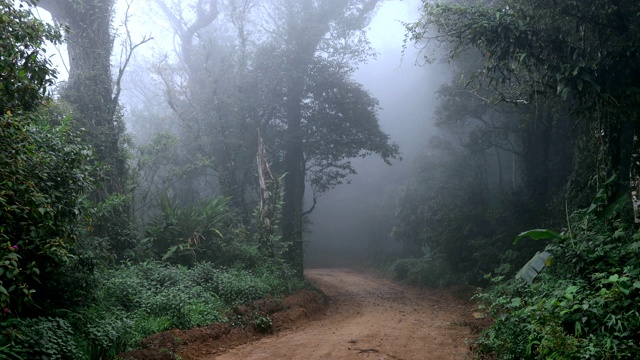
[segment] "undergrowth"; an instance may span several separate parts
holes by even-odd
[[[427,251],[423,250],[424,255],[421,257],[396,259],[389,267],[388,271],[394,279],[415,286],[425,286],[438,288],[454,284],[460,283],[460,279],[450,268],[444,260],[440,257],[429,254]]]
[[[273,268],[264,267],[253,270],[219,268],[210,263],[199,263],[190,268],[157,262],[148,262],[143,264],[123,265],[115,269],[104,269],[96,272],[97,287],[93,299],[85,299],[90,303],[75,312],[60,312],[56,318],[13,319],[3,323],[3,329],[0,335],[0,358],[15,359],[109,359],[122,352],[137,346],[143,338],[152,334],[171,329],[187,329],[217,322],[225,322],[231,311],[236,305],[271,296],[278,296],[295,291],[304,285],[301,280],[287,278]]]
[[[479,296],[483,307],[493,318],[495,322],[483,335],[478,344],[480,354],[501,359],[638,359],[640,355],[640,314],[637,309],[640,298],[640,233],[619,221],[601,219],[593,212],[581,211],[574,214],[570,223],[571,228],[550,243],[545,249],[553,255],[545,270],[530,284],[518,279],[493,278],[495,285],[492,290]]]

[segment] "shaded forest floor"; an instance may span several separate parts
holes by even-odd
[[[456,287],[440,290],[414,288],[395,284],[381,277],[343,269],[310,269],[304,274],[327,296],[308,290],[303,290],[281,301],[262,300],[236,310],[229,324],[215,324],[207,327],[184,331],[175,330],[158,334],[144,340],[142,349],[123,354],[133,359],[166,360],[179,358],[183,360],[282,359],[431,359],[471,359],[470,345],[480,329],[487,325],[486,320],[476,320],[473,315],[473,305],[469,300],[474,289],[468,287]],[[267,336],[259,331],[266,318],[271,319],[273,335]]]

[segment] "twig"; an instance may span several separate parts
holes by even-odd
[[[367,353],[371,352],[380,353],[380,350],[375,348],[382,346],[382,343],[371,348],[361,349],[363,348],[347,348],[350,350],[356,351],[359,353]]]

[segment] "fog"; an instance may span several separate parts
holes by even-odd
[[[367,34],[377,55],[359,66],[353,77],[358,82],[379,101],[379,121],[381,129],[390,136],[390,141],[399,145],[402,160],[393,160],[391,165],[386,165],[377,155],[352,159],[357,175],[351,176],[342,184],[320,196],[306,226],[305,262],[307,267],[346,266],[382,261],[400,252],[400,244],[391,238],[399,193],[410,176],[416,155],[424,151],[427,141],[434,134],[433,113],[438,101],[435,91],[452,77],[447,67],[441,63],[426,64],[417,48],[409,42],[405,43],[405,28],[403,23],[417,20],[420,1],[386,1],[379,6],[367,30]],[[123,78],[120,102],[123,106],[126,127],[136,146],[146,145],[155,134],[166,131],[179,132],[182,125],[166,102],[166,86],[157,76],[157,68],[179,60],[176,56],[180,44],[169,23],[152,1],[117,1],[113,23],[116,32],[112,62],[113,72],[118,73],[129,46],[149,40],[134,51]],[[66,81],[68,61],[64,44],[55,48],[54,62],[60,71],[59,81]],[[307,185],[305,205],[311,204],[310,191]],[[43,10],[40,16],[49,17]]]
[[[381,109],[379,113],[381,127],[400,147],[402,161],[394,161],[391,166],[385,164],[376,156],[354,160],[358,174],[352,177],[350,184],[343,184],[321,197],[317,208],[311,215],[309,241],[305,258],[309,267],[335,266],[339,267],[366,266],[376,262],[383,262],[401,251],[400,244],[391,235],[399,193],[409,177],[416,155],[425,150],[428,139],[434,135],[433,113],[437,103],[436,90],[451,77],[446,65],[438,63],[426,64],[417,48],[410,44],[403,50],[405,28],[401,23],[415,21],[418,15],[419,1],[390,1],[384,3],[374,17],[368,32],[373,45],[378,53],[377,58],[370,60],[355,73],[355,78],[379,100]]]
[[[434,132],[432,120],[437,101],[435,91],[451,77],[446,66],[438,63],[426,64],[415,46],[409,43],[403,48],[406,31],[403,22],[416,21],[420,1],[385,1],[377,10],[367,31],[371,43],[377,54],[375,58],[370,59],[355,72],[354,78],[379,101],[379,120],[381,128],[400,148],[402,160],[394,160],[390,167],[377,156],[352,159],[354,166],[358,174],[349,178],[347,182],[320,196],[317,206],[310,216],[306,236],[305,259],[307,267],[352,266],[356,262],[364,265],[376,261],[382,261],[400,251],[400,244],[391,238],[399,192],[411,174],[412,165],[417,154],[425,150],[425,145]],[[158,9],[151,3],[117,1],[115,23],[118,33],[114,54],[115,73],[121,60],[126,33],[125,18],[134,43],[152,36],[150,41],[136,50],[123,81],[122,103],[125,109],[127,130],[138,145],[149,142],[154,132],[175,131],[181,127],[165,101],[165,85],[149,71],[150,67],[176,60],[175,56],[179,41]],[[307,188],[306,205],[312,202]],[[63,80],[65,71],[61,69]]]
[[[202,358],[209,356],[261,356],[350,358],[369,351],[391,358],[421,358],[425,355],[515,359],[640,358],[638,308],[640,301],[640,41],[639,1],[590,0],[394,1],[370,0],[0,0],[0,330],[0,358],[25,359]],[[268,340],[264,336],[282,329],[288,333]],[[258,342],[233,348],[251,338]]]

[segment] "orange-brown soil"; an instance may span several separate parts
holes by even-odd
[[[474,319],[472,305],[468,300],[473,290],[466,288],[453,288],[442,290],[420,289],[394,284],[384,278],[343,269],[312,269],[305,272],[306,277],[326,294],[327,298],[309,290],[300,291],[280,302],[263,300],[235,310],[239,319],[251,319],[266,315],[272,318],[274,334],[268,336],[256,330],[255,324],[233,327],[228,324],[215,324],[207,327],[185,331],[175,330],[154,335],[143,342],[143,349],[123,354],[123,358],[146,360],[173,360],[176,355],[183,360],[286,359],[419,359],[471,359],[470,342],[484,322]]]

